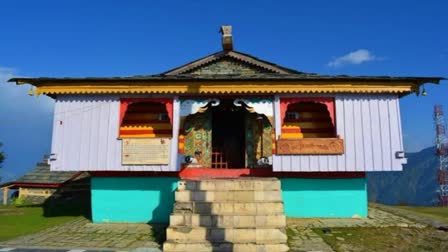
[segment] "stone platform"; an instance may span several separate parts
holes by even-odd
[[[180,181],[175,196],[176,201],[173,213],[170,217],[170,225],[167,231],[167,240],[163,246],[165,252],[185,251],[206,252],[226,251],[263,252],[273,251],[277,252],[288,251],[286,230],[286,219],[284,213],[280,181],[275,178],[240,178],[238,179],[204,179],[199,181],[185,180]]]

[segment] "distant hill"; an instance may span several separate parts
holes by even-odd
[[[404,204],[413,205],[430,206],[435,204],[437,196],[436,172],[438,168],[438,158],[435,154],[435,147],[430,147],[416,153],[406,153],[408,160],[402,172],[375,172],[367,173],[367,180],[369,197],[369,201],[392,205]]]

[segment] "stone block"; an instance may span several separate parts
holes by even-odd
[[[242,191],[253,190],[255,189],[254,180],[248,180],[242,179],[244,180],[234,180],[234,185],[233,190],[238,191]]]
[[[264,191],[281,190],[281,184],[280,180],[276,179],[272,180],[263,180],[263,189]]]
[[[259,215],[255,217],[255,224],[257,228],[259,227],[263,228],[264,227],[285,227],[286,225],[286,217],[283,215],[269,215],[265,216],[261,215],[262,216]]]
[[[226,192],[228,191],[232,191],[234,187],[234,182],[230,180],[216,180],[215,183],[215,191],[222,191]]]
[[[212,211],[211,209],[212,214],[217,214],[222,215],[233,214],[234,212],[234,208],[233,203],[213,203],[212,206]]]
[[[191,194],[191,198],[193,201],[206,202],[213,202],[214,200],[214,192],[212,191],[192,191]]]
[[[229,202],[234,200],[234,192],[232,191],[215,191],[214,194],[214,201],[217,202]]]
[[[170,215],[170,226],[184,226],[186,224],[185,221],[185,216],[180,214],[174,214]]]
[[[256,242],[259,243],[286,243],[287,241],[287,237],[286,232],[280,229],[276,229],[272,228],[273,229],[256,229]]]
[[[256,252],[285,252],[289,251],[289,247],[285,244],[265,244],[261,245],[257,245],[257,249]]]
[[[174,206],[174,212],[188,212],[192,213],[194,211],[193,204],[190,202],[176,202]]]
[[[191,218],[191,225],[194,227],[212,227],[212,216],[210,215],[192,215]]]
[[[207,229],[203,228],[193,227],[169,227],[166,232],[167,236],[170,240],[189,241],[202,241],[206,240],[207,236]]]
[[[214,223],[214,227],[225,228],[233,227],[233,216],[231,215],[216,215],[212,217],[212,223]]]
[[[197,190],[212,191],[214,191],[216,188],[215,183],[216,185],[216,182],[212,180],[205,180],[198,182]]]
[[[184,191],[176,191],[175,194],[175,201],[178,202],[190,202],[191,200],[190,195],[190,191],[186,190],[182,190]]]
[[[256,252],[257,250],[257,245],[253,243],[235,243],[237,244],[233,244],[233,250],[230,251],[239,252]]]
[[[229,236],[230,233],[227,231],[230,231],[222,228],[214,228],[209,230],[207,231],[209,231],[207,235],[207,240],[211,242],[215,242],[230,241]]]
[[[189,190],[191,191],[198,190],[197,188],[197,184],[200,182],[192,181],[186,181],[186,183],[185,190]]]
[[[175,252],[180,251],[188,251],[186,247],[186,244],[182,243],[180,243],[170,242],[168,241],[163,244],[163,251],[171,251]]]
[[[236,215],[234,216],[233,217],[233,227],[238,228],[244,228],[255,227],[256,225],[256,216],[250,215]]]
[[[257,201],[282,201],[282,192],[280,191],[254,191],[255,195],[254,200]]]
[[[242,229],[233,229],[233,233],[234,237],[232,241],[238,243],[248,242],[252,242],[256,241],[256,229],[252,228],[244,228]]]
[[[255,215],[257,212],[257,204],[253,203],[234,203],[234,213],[237,215]]]
[[[235,191],[234,196],[235,203],[236,202],[254,202],[255,198],[255,192],[253,191]]]
[[[261,202],[256,204],[257,209],[256,210],[256,214],[259,215],[274,215],[283,214],[283,203],[279,202],[270,202],[266,203],[266,202],[261,203]]]

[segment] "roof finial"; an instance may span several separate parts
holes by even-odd
[[[232,27],[229,25],[222,25],[220,31],[222,35],[222,46],[223,50],[230,51],[228,50],[233,50],[233,41],[231,31],[232,33]]]

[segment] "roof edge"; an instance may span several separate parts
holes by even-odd
[[[42,77],[32,78],[28,77],[24,78],[18,77],[9,79],[8,82],[14,82],[18,85],[29,84],[36,86],[40,84],[61,83],[88,82],[167,82],[202,81],[266,81],[278,80],[287,81],[382,81],[386,82],[401,81],[405,81],[414,82],[421,85],[427,83],[440,84],[440,81],[448,80],[446,77],[432,77],[392,76],[347,76],[343,75],[325,76],[321,75],[311,76],[288,75],[279,77],[280,76],[271,76],[267,75],[261,76],[240,77],[236,76],[218,76],[214,75],[197,77],[185,76],[170,76],[150,75],[152,76],[116,77],[90,77],[70,78]]]

